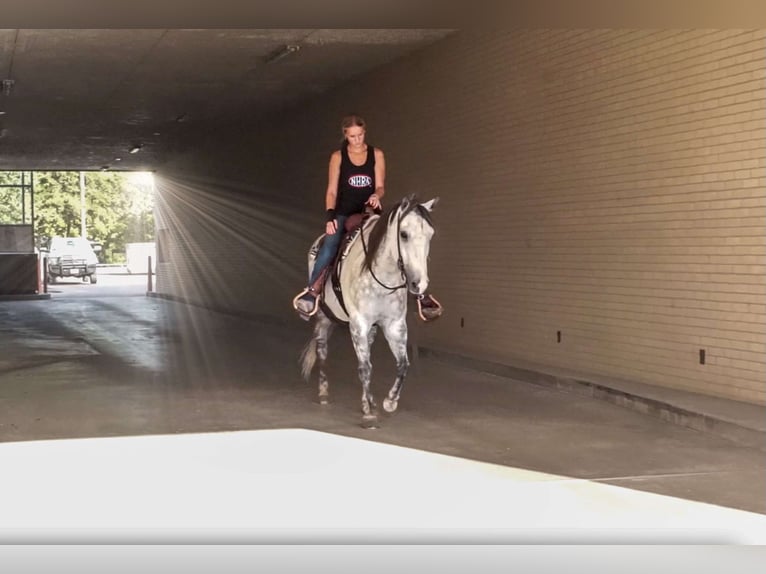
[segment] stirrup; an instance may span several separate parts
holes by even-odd
[[[443,311],[442,305],[431,295],[429,295],[430,300],[435,304],[435,307],[432,306],[424,307],[422,301],[426,296],[422,294],[416,297],[418,308],[418,314],[421,319],[426,322],[432,321],[440,317]]]
[[[310,317],[314,315],[318,312],[319,308],[318,300],[319,296],[316,292],[312,291],[311,287],[307,287],[298,294],[293,300],[293,306],[296,311],[301,315],[306,317]],[[307,313],[298,308],[298,301],[305,295],[310,293],[314,299],[314,304],[312,310]]]

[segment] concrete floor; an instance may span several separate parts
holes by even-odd
[[[763,451],[653,418],[607,402],[457,367],[432,357],[420,358],[404,389],[398,413],[383,417],[377,430],[360,428],[360,390],[348,335],[339,331],[331,342],[330,405],[323,407],[316,402],[316,383],[307,384],[300,378],[296,359],[309,334],[309,326],[296,318],[295,324],[259,323],[145,295],[145,278],[132,278],[132,287],[102,278],[98,286],[57,284],[49,301],[0,301],[0,465],[8,443],[56,439],[63,449],[63,439],[172,435],[303,428],[335,436],[332,448],[358,453],[359,464],[370,464],[368,441],[412,449],[428,457],[446,455],[467,464],[475,460],[496,472],[532,473],[561,484],[609,485],[622,493],[664,495],[652,499],[657,512],[678,515],[678,500],[722,507],[719,511],[739,509],[748,530],[766,514],[766,458]],[[393,378],[393,361],[382,339],[374,349],[373,389],[380,401]],[[413,479],[405,474],[391,486],[377,482],[370,488],[369,505],[384,504],[385,495],[406,488]],[[599,513],[588,517],[590,528],[610,528],[614,521]],[[616,502],[628,525],[638,503],[626,506]],[[603,502],[613,495],[597,489],[592,495]],[[285,450],[287,458],[301,455],[292,447]],[[456,501],[470,494],[466,491],[451,493]],[[537,521],[538,528],[565,523]],[[241,433],[221,433],[220,437],[240,437]],[[5,521],[0,528],[11,529],[14,525]],[[512,527],[522,528],[517,516]]]

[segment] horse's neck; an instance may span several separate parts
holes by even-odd
[[[398,231],[396,225],[389,225],[378,249],[377,255],[373,264],[373,270],[377,278],[389,285],[397,285],[401,283],[402,279],[402,275],[398,265],[399,255],[399,250],[397,242],[397,235]],[[386,221],[379,219],[376,225],[387,225]]]

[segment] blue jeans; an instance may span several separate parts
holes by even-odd
[[[323,243],[317,255],[313,269],[309,281],[309,286],[314,283],[323,269],[332,262],[338,250],[340,243],[345,231],[344,227],[347,216],[343,215],[336,215],[337,229],[335,233],[331,235],[326,235]]]

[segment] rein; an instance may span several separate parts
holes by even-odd
[[[379,285],[386,289],[393,291],[406,287],[407,281],[406,275],[404,271],[404,265],[401,253],[400,238],[400,226],[403,215],[399,215],[397,219],[397,233],[396,231],[398,259],[397,265],[404,280],[403,284],[393,287],[389,286],[380,281],[375,274],[372,267],[372,261],[370,264],[370,272],[372,276]],[[365,256],[367,256],[368,251],[364,235],[364,229],[360,230],[362,245]]]

